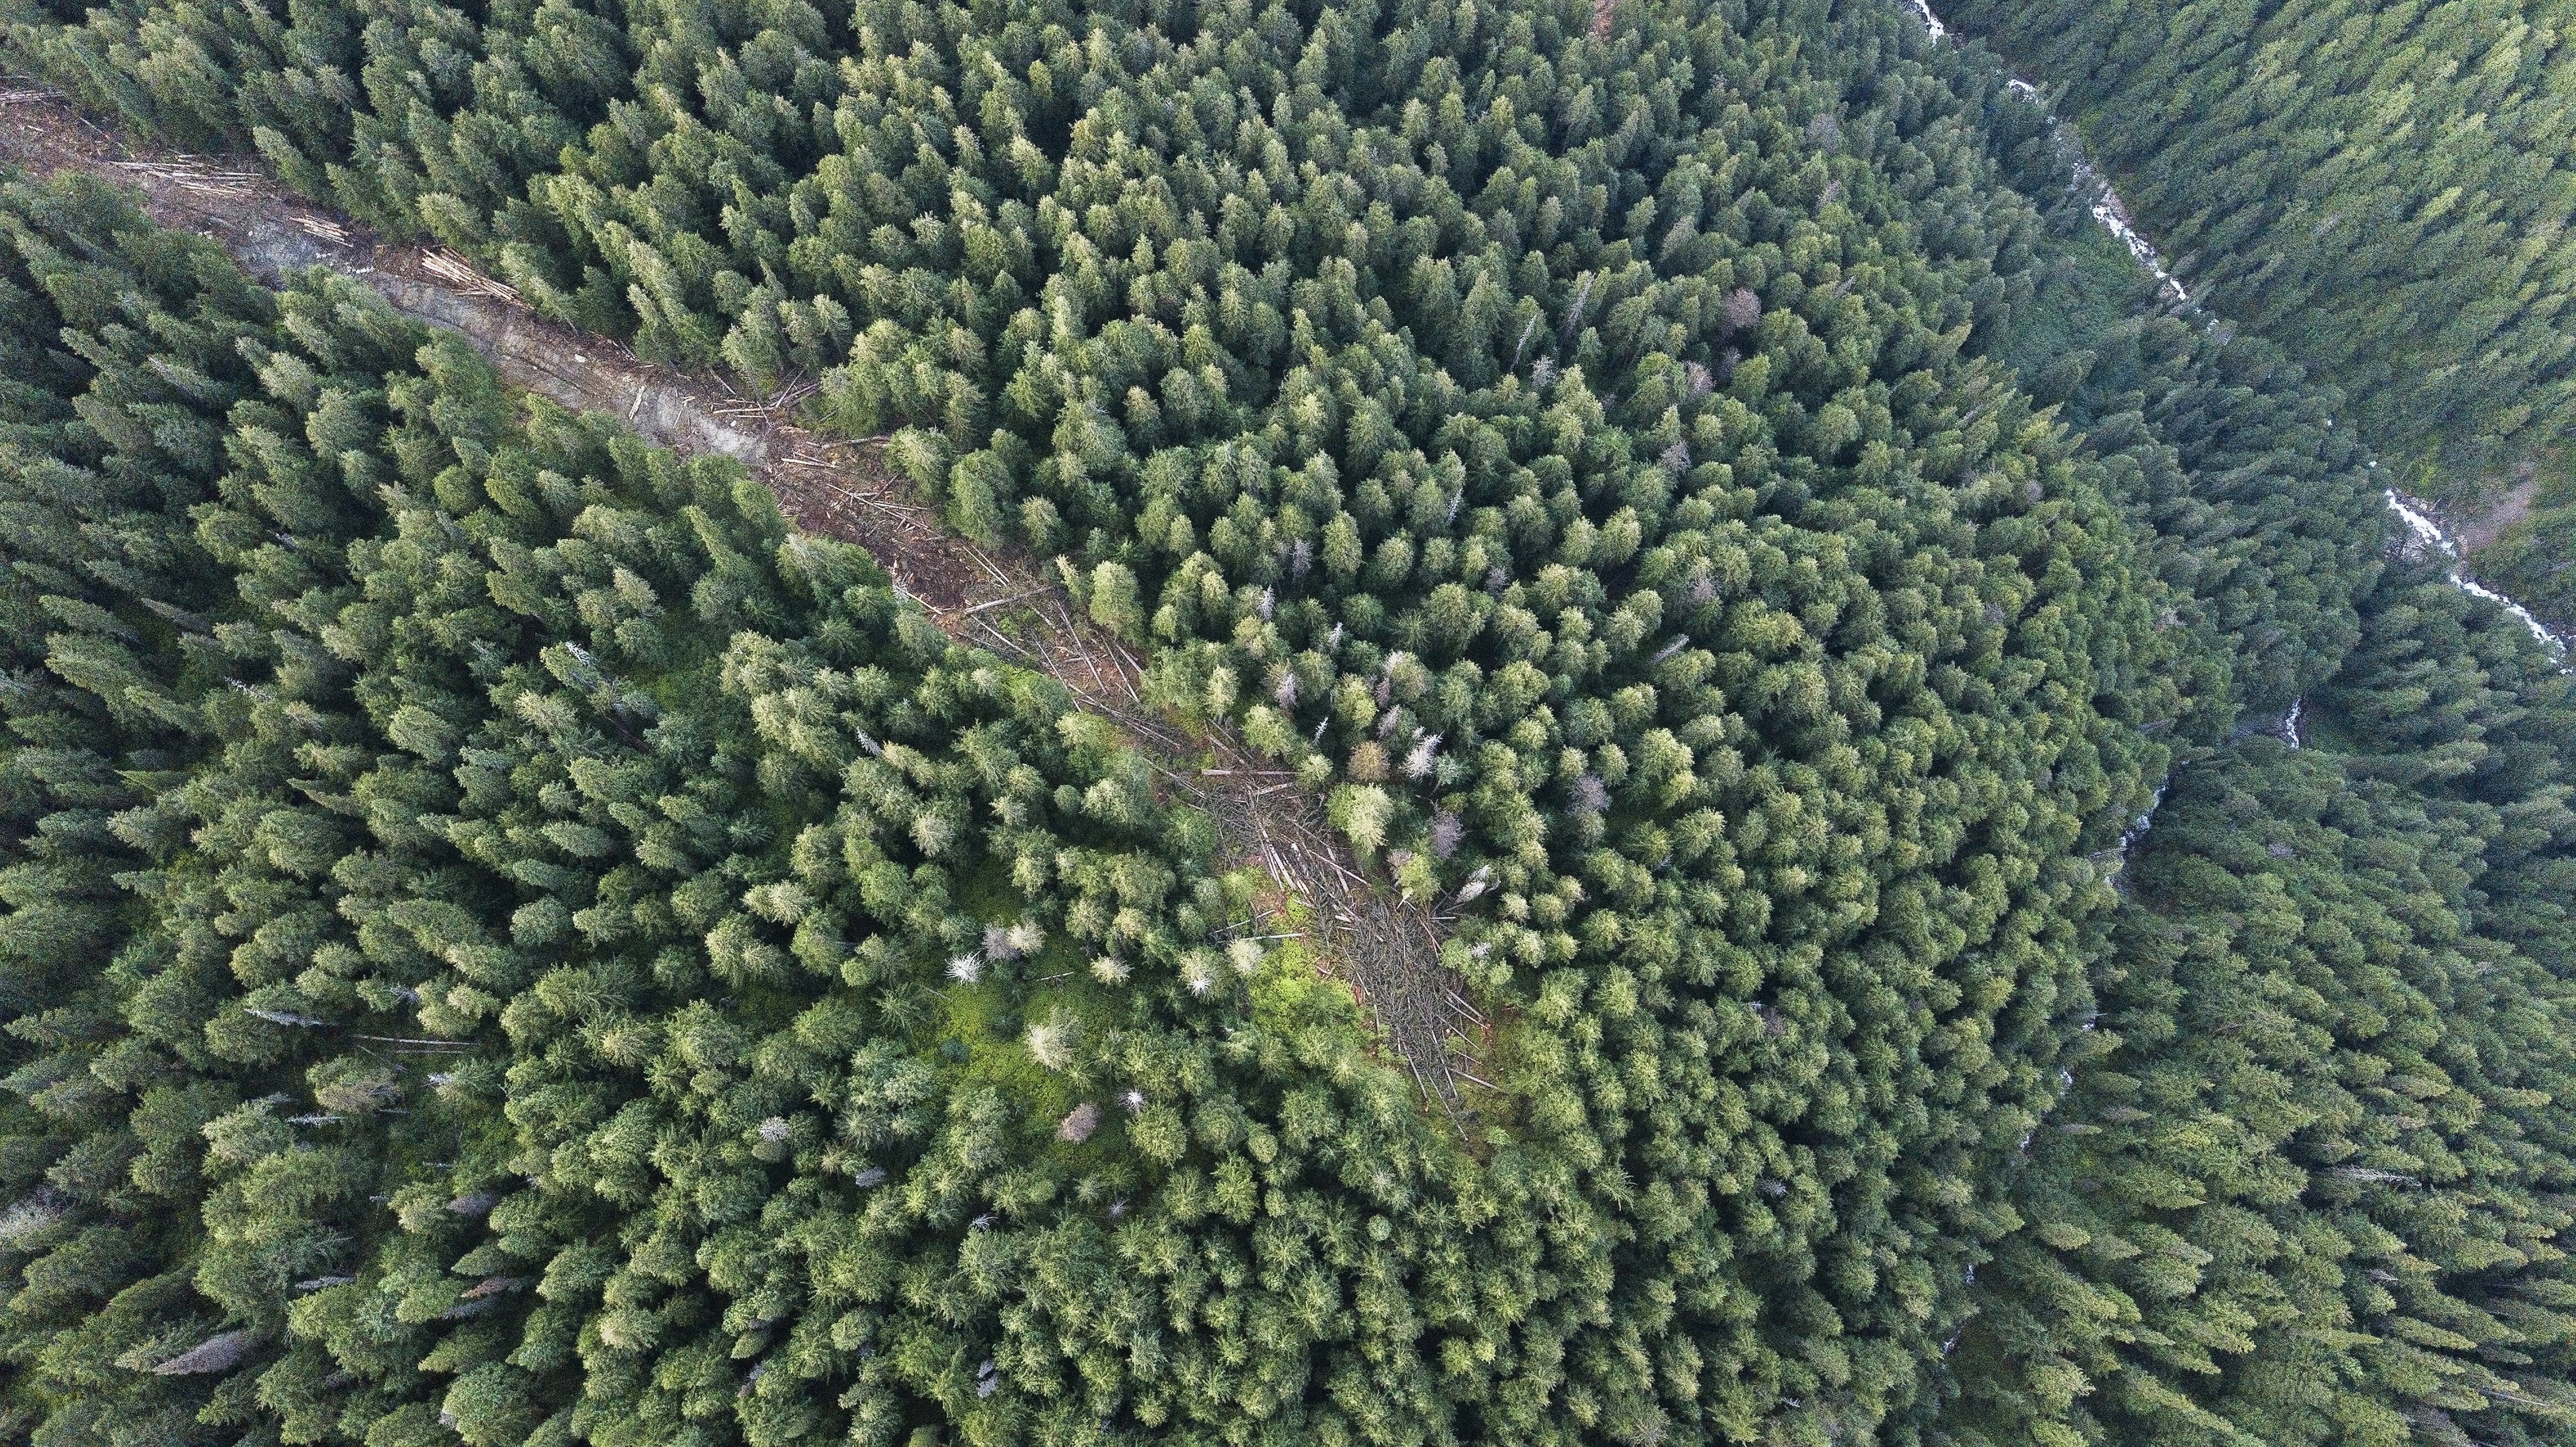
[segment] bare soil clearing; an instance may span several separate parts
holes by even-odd
[[[1144,698],[1141,663],[1121,642],[1091,624],[1034,560],[981,548],[941,526],[937,512],[880,463],[874,444],[824,438],[792,420],[803,393],[748,399],[723,378],[641,361],[619,343],[538,317],[509,289],[443,248],[385,242],[282,190],[250,161],[138,149],[46,90],[0,84],[0,160],[40,175],[73,168],[132,188],[157,222],[211,236],[265,281],[316,264],[361,280],[405,313],[464,335],[507,380],[571,409],[611,413],[681,453],[719,453],[742,461],[767,483],[798,528],[864,547],[950,636],[1049,674],[1123,729],[1152,763],[1167,793],[1209,813],[1218,828],[1224,866],[1256,868],[1275,881],[1282,911],[1294,901],[1320,970],[1354,989],[1427,1099],[1463,1129],[1470,1109],[1461,1085],[1491,1089],[1474,1071],[1492,1031],[1440,958],[1442,916],[1426,902],[1401,898],[1365,876],[1328,826],[1315,793],[1246,747],[1232,731],[1189,729]]]
[[[2473,514],[2464,509],[2451,529],[2464,552],[2473,556],[2498,541],[2506,531],[2529,515],[2538,497],[2541,484],[2536,465],[2526,460],[2513,473],[2513,485]]]

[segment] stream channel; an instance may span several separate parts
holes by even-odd
[[[2199,307],[2186,286],[2165,267],[2157,247],[2135,227],[2125,204],[2091,158],[2078,130],[2049,109],[2044,95],[2033,83],[2013,76],[2007,82],[2013,92],[2041,110],[2070,170],[2069,187],[2086,197],[2089,213],[2155,278],[2161,292],[2178,305]],[[2567,645],[2525,606],[2479,582],[2467,572],[2461,548],[2424,506],[2404,498],[2392,487],[2384,487],[2384,502],[2420,548],[2449,557],[2448,580],[2467,594],[2496,604],[2519,620],[2537,640],[2560,657],[2562,670],[2567,669]],[[2116,851],[2122,860],[2149,826],[2170,782],[2160,782],[2148,807],[2123,835]],[[1909,0],[1935,43],[1951,34],[1927,0]],[[2295,700],[2278,729],[2292,748],[2302,746],[2298,728],[2304,699]]]
[[[2007,81],[2013,92],[2041,109],[2071,170],[2070,187],[2087,196],[2090,214],[2155,278],[2163,292],[2178,304],[2195,305],[2189,290],[2163,264],[2157,248],[2135,227],[2125,204],[2092,160],[2077,129],[2048,110],[2044,94],[2032,83],[2015,76]],[[2383,488],[2385,502],[2419,546],[2452,559],[2447,579],[2463,591],[2499,606],[2519,620],[2535,638],[2564,659],[2566,644],[2521,603],[2488,587],[2469,575],[2461,549],[2424,505],[2403,497],[2392,487]],[[1951,33],[1926,0],[1909,0],[1936,43]],[[2290,742],[2297,746],[2295,703],[2288,726]]]

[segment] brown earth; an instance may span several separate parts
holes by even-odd
[[[2473,556],[2498,540],[2512,526],[2528,516],[2536,500],[2540,484],[2536,466],[2528,460],[2515,469],[2513,486],[2497,495],[2492,503],[2472,510],[2464,505],[2448,512],[2444,519],[2445,526],[2466,555]]]
[[[799,529],[863,546],[951,637],[1049,674],[1123,729],[1152,764],[1166,793],[1206,811],[1218,825],[1224,868],[1255,867],[1276,883],[1264,934],[1276,938],[1302,923],[1319,969],[1355,991],[1428,1100],[1463,1129],[1470,1095],[1494,1089],[1474,1072],[1492,1032],[1438,956],[1445,917],[1425,902],[1400,897],[1367,877],[1328,826],[1316,794],[1247,748],[1230,729],[1191,728],[1144,698],[1142,665],[1125,645],[1088,621],[1036,560],[979,546],[943,527],[937,511],[880,462],[878,440],[824,438],[794,420],[810,386],[752,398],[723,377],[646,362],[617,342],[539,317],[508,288],[444,248],[386,242],[284,191],[247,159],[174,154],[133,145],[42,88],[0,86],[0,160],[39,174],[78,169],[133,189],[156,222],[210,236],[264,281],[316,264],[361,280],[405,313],[464,335],[508,381],[572,409],[612,413],[675,451],[733,456],[761,476]]]

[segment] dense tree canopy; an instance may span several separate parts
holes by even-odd
[[[338,281],[259,294],[205,242],[152,231],[108,192],[11,188],[9,299],[35,386],[11,399],[12,632],[8,952],[13,1022],[9,1338],[12,1422],[48,1441],[292,1440],[648,1440],[716,1413],[753,1441],[825,1431],[879,1442],[943,1417],[973,1435],[1113,1417],[1133,1428],[1271,1418],[1305,1435],[1423,1431],[1462,1395],[1545,1396],[1593,1273],[1538,1227],[1564,1183],[1502,1148],[1477,1167],[1436,1133],[1297,956],[1247,937],[1249,882],[1206,875],[1207,824],[1156,805],[1137,757],[1050,681],[953,648],[852,549],[784,535],[768,497],[725,463],[682,464],[595,420],[505,398],[480,362]]]
[[[1930,46],[1899,7],[1643,4],[1129,5],[259,6],[118,3],[17,16],[13,48],[91,102],[174,137],[255,145],[291,186],[491,265],[542,310],[678,362],[816,382],[818,424],[873,435],[967,535],[1045,558],[1183,720],[1225,720],[1313,789],[1376,878],[1457,909],[1443,962],[1498,1024],[1481,1113],[1462,1130],[1419,1109],[1348,995],[1247,925],[1259,880],[1210,870],[1212,832],[1056,684],[951,645],[854,550],[788,533],[756,483],[504,390],[470,352],[319,276],[271,294],[95,187],[13,185],[0,199],[0,559],[8,563],[0,844],[6,1421],[45,1442],[1443,1442],[2567,1439],[2565,880],[2567,689],[2512,622],[2387,553],[2376,479],[2298,356],[2144,308],[2067,193],[2066,158],[1980,55]],[[2261,737],[2297,708],[2305,749]]]
[[[387,50],[431,44],[427,28],[288,17],[286,31],[200,36],[213,69],[144,80],[106,11],[52,47],[138,78],[137,112],[174,131],[247,130],[290,178],[485,256],[540,306],[678,360],[819,371],[826,416],[851,430],[900,432],[894,450],[970,534],[1056,553],[1097,619],[1157,649],[1156,688],[1184,710],[1225,714],[1324,789],[1354,844],[1418,893],[1481,884],[1494,903],[1452,945],[1467,983],[1524,1012],[1498,1063],[1526,1131],[1578,1169],[1623,1250],[1601,1351],[1575,1357],[1590,1418],[1740,1428],[1834,1390],[1865,1420],[1904,1399],[1991,1224],[1980,1162],[2054,1091],[2036,1056],[2111,896],[2088,861],[2143,805],[2174,715],[2150,591],[2091,466],[1964,344],[2008,302],[1974,215],[1923,247],[1906,226],[1937,161],[1907,139],[1902,89],[1851,115],[1783,17],[1641,10],[1593,38],[1588,6],[1412,12],[885,7],[838,36],[817,17],[635,14],[616,49],[543,15],[463,20],[426,71]],[[375,79],[358,107],[315,99],[332,56]],[[532,84],[579,49],[599,89]],[[1673,1298],[1677,1253],[1707,1282]]]

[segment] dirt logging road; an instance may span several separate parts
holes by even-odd
[[[980,547],[944,527],[937,512],[881,463],[875,442],[824,438],[793,420],[810,387],[754,399],[721,378],[641,361],[619,343],[538,317],[512,290],[443,248],[385,242],[282,190],[251,162],[139,149],[47,91],[0,84],[0,162],[42,175],[70,168],[133,189],[157,222],[211,236],[263,281],[316,265],[359,279],[402,312],[464,335],[508,381],[570,409],[615,414],[653,440],[688,454],[718,453],[741,461],[768,484],[797,528],[863,546],[949,636],[1058,678],[1089,708],[1116,721],[1152,764],[1167,793],[1206,811],[1218,826],[1223,867],[1254,867],[1276,882],[1265,933],[1304,929],[1319,969],[1353,988],[1428,1101],[1464,1129],[1473,1092],[1493,1089],[1476,1071],[1491,1030],[1440,958],[1442,919],[1429,902],[1403,898],[1366,877],[1328,826],[1318,796],[1224,729],[1189,728],[1145,699],[1141,663],[1125,645],[1088,621],[1036,560]]]

